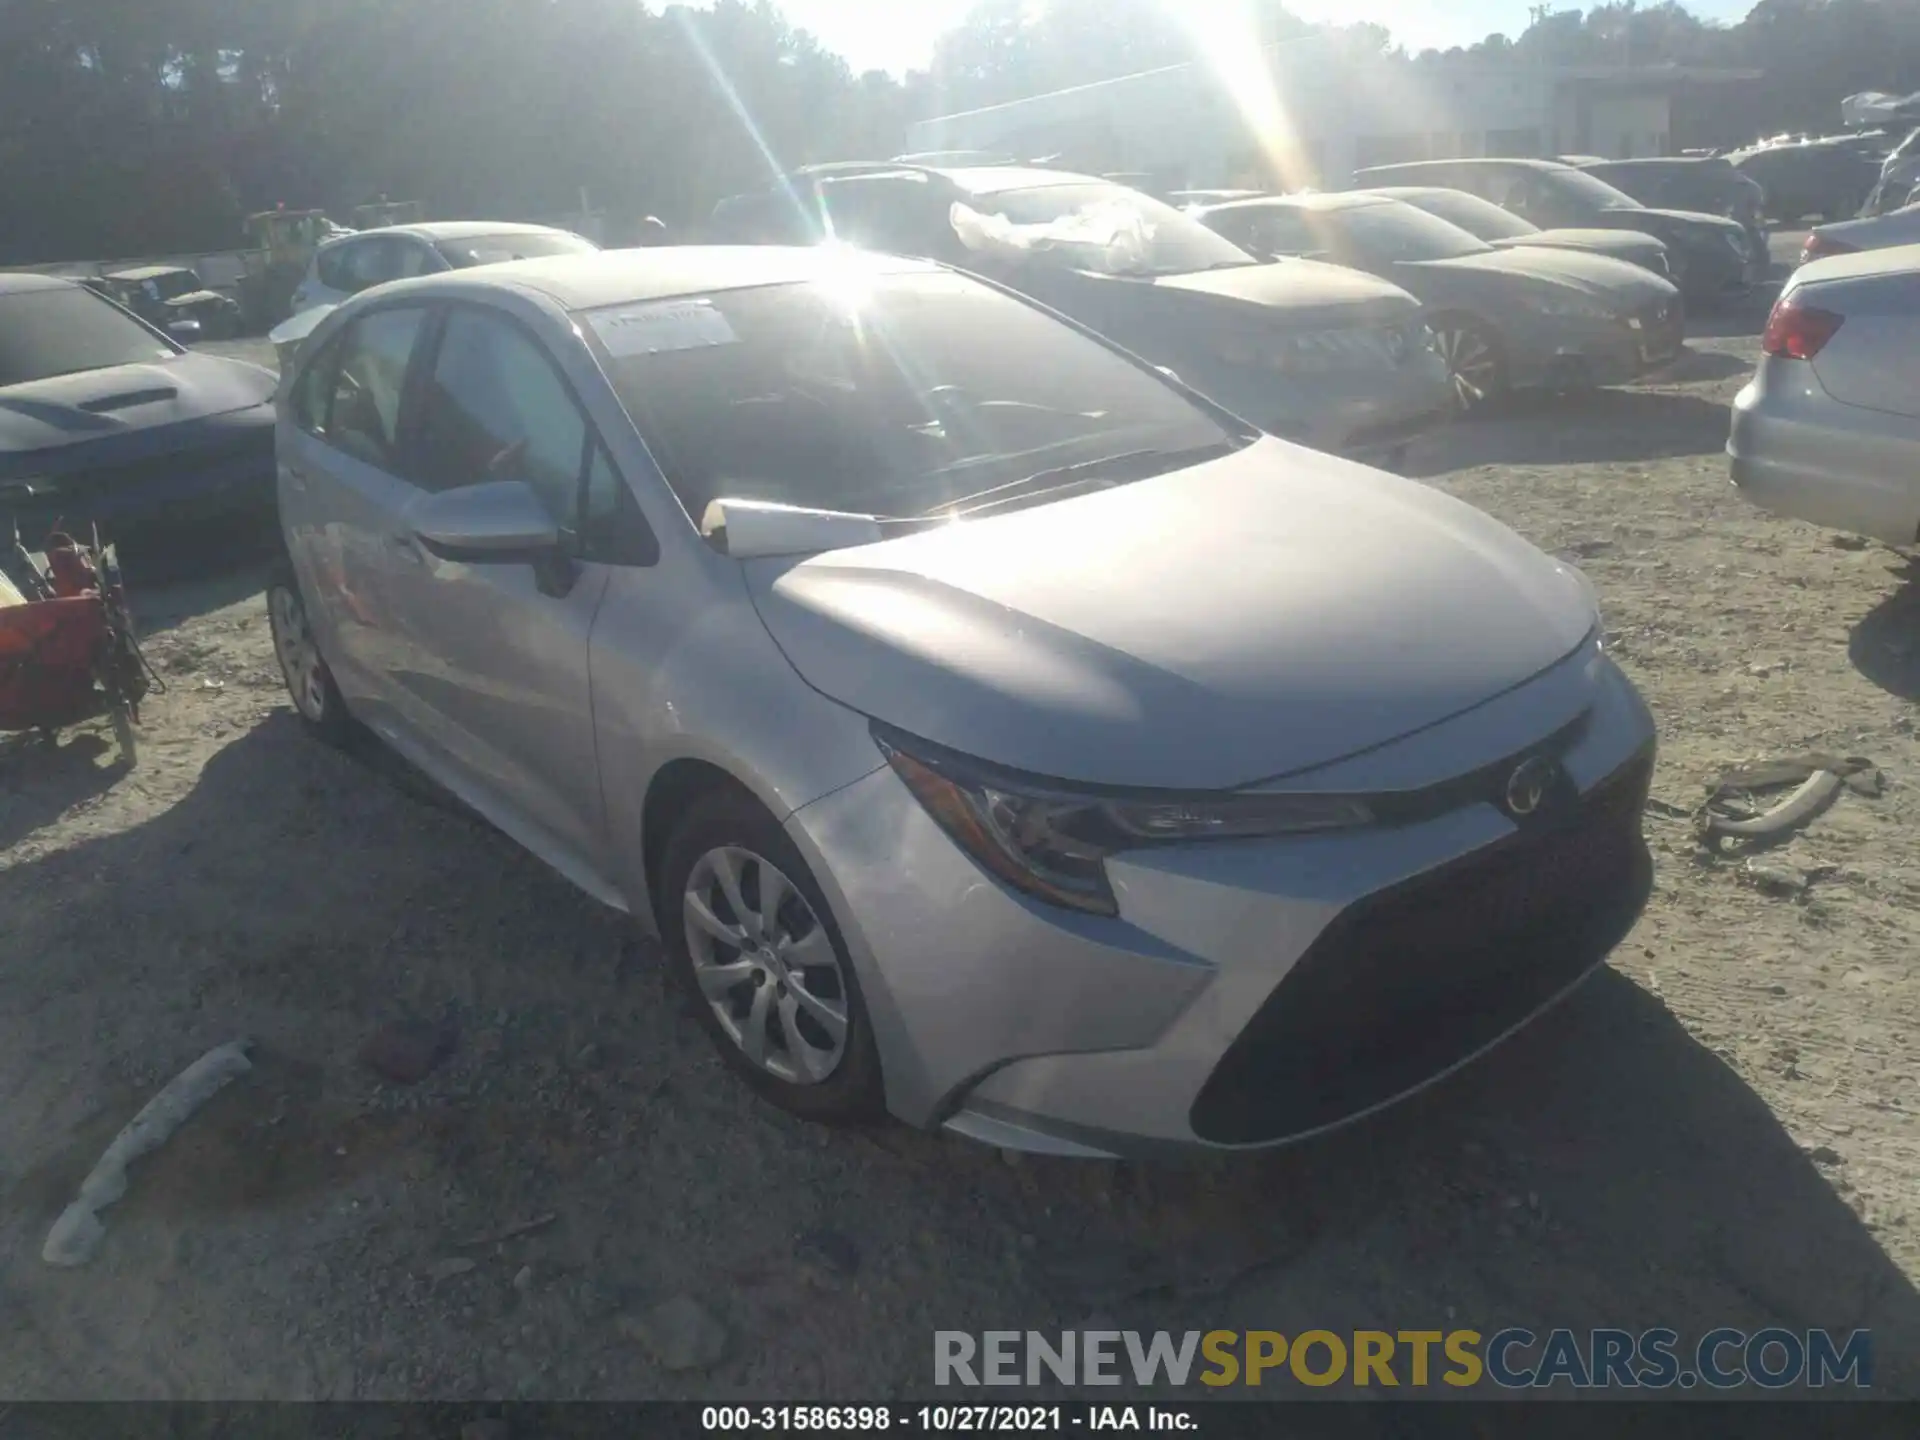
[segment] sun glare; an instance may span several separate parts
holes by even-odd
[[[1274,79],[1250,0],[1214,0],[1210,5],[1182,5],[1176,0],[1163,0],[1169,12],[1194,40],[1206,65],[1213,71],[1257,143],[1269,179],[1286,191],[1297,190],[1313,183],[1313,171],[1285,102]]]

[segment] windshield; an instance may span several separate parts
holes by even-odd
[[[591,310],[581,317],[604,368],[690,517],[697,523],[714,498],[756,500],[895,518],[923,517],[1030,478],[1044,492],[1048,473],[1112,463],[1128,480],[1175,467],[1209,449],[1233,448],[1240,440],[1173,387],[1033,307],[951,272],[879,274],[862,270],[851,284],[789,284]]]
[[[566,233],[529,232],[479,236],[436,241],[434,246],[450,266],[459,269],[518,260],[594,252],[600,248],[582,237]]]
[[[964,214],[956,215],[956,226],[970,249],[989,249],[1004,246],[1060,257],[1072,266],[1111,274],[1170,275],[1257,264],[1257,260],[1181,211],[1141,193],[1115,185],[1091,182],[1003,192],[979,198],[972,210],[1011,224],[967,224]]]
[[[168,360],[178,353],[175,347],[82,286],[0,295],[0,388],[108,367]]]
[[[1471,233],[1413,206],[1394,201],[1384,201],[1309,214],[1309,226],[1338,234],[1344,244],[1327,248],[1353,250],[1366,262],[1383,264],[1454,259],[1487,252],[1489,247]]]
[[[1543,173],[1542,182],[1582,204],[1607,209],[1623,208],[1630,209],[1644,208],[1641,204],[1623,191],[1589,173],[1569,168]]]
[[[1424,193],[1406,202],[1460,228],[1483,241],[1515,239],[1540,233],[1538,227],[1487,200],[1463,191],[1440,191]]]

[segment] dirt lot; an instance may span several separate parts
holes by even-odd
[[[1558,1012],[1463,1075],[1375,1122],[1278,1154],[1177,1168],[1022,1161],[939,1136],[827,1134],[785,1120],[732,1083],[667,991],[650,950],[512,845],[378,771],[308,741],[284,702],[251,578],[146,596],[150,652],[169,688],[151,704],[139,767],[120,771],[100,734],[78,732],[57,753],[0,751],[0,1393],[31,1397],[832,1397],[927,1391],[935,1328],[1060,1328],[1103,1316],[1122,1328],[1583,1327],[1872,1327],[1880,1388],[1920,1394],[1920,1058],[1920,739],[1920,592],[1902,558],[1751,511],[1725,482],[1725,406],[1756,355],[1749,315],[1704,339],[1670,380],[1457,428],[1422,456],[1421,473],[1587,568],[1605,598],[1612,646],[1651,700],[1664,737],[1656,797],[1685,811],[1725,766],[1815,749],[1869,757],[1886,777],[1878,799],[1849,792],[1793,841],[1764,855],[1805,888],[1769,894],[1736,859],[1703,857],[1684,818],[1651,814],[1658,894],[1611,967]],[[211,1046],[247,1036],[258,1063],[140,1168],[91,1266],[57,1271],[38,1259],[47,1228],[108,1139],[154,1089]],[[357,1058],[370,1033],[403,1014],[448,1021],[459,1033],[453,1058],[416,1088],[384,1087]],[[726,1356],[706,1372],[668,1372],[652,1361],[637,1317],[679,1294],[695,1297],[726,1329]]]

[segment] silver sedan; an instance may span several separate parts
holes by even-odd
[[[1493,1045],[1578,984],[1635,922],[1651,880],[1639,822],[1654,752],[1650,713],[1602,647],[1594,595],[1581,575],[1441,492],[1262,435],[1148,365],[1009,293],[930,264],[843,250],[685,247],[541,260],[401,283],[351,300],[316,326],[277,402],[281,514],[291,562],[268,592],[274,640],[299,714],[327,737],[369,728],[594,897],[662,935],[669,966],[730,1066],[770,1101],[820,1121],[891,1114],[1000,1145],[1075,1155],[1270,1144],[1340,1124],[1422,1086]]]
[[[1799,269],[1787,283],[1770,317],[1755,378],[1736,398],[1728,446],[1733,482],[1750,501],[1772,511],[1901,547],[1920,543],[1920,395],[1912,381],[1920,360],[1913,287],[1920,274],[1920,244],[1818,260]]]

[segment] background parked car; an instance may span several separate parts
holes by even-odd
[[[1667,280],[1672,276],[1666,245],[1653,236],[1629,230],[1598,228],[1545,230],[1487,200],[1465,191],[1435,187],[1391,186],[1356,192],[1402,201],[1454,225],[1495,248],[1540,247],[1602,255],[1641,266]]]
[[[1422,162],[1371,168],[1358,173],[1352,188],[1367,189],[1389,185],[1438,185],[1472,191],[1545,229],[1594,227],[1633,230],[1655,236],[1667,246],[1674,281],[1691,305],[1706,306],[1743,296],[1768,278],[1771,260],[1764,248],[1756,253],[1743,226],[1720,215],[1648,207],[1597,177],[1572,166],[1544,160],[1489,158]]]
[[[1901,208],[1911,203],[1916,190],[1920,190],[1920,128],[1916,128],[1905,135],[1885,158],[1872,190],[1860,208],[1860,215],[1871,216]]]
[[[172,339],[79,283],[27,274],[0,274],[0,528],[9,543],[13,519],[31,548],[57,523],[82,536],[96,523],[135,566],[149,565],[163,545],[213,521],[271,516],[273,499],[272,373],[250,364],[184,349]]]
[[[1671,361],[1683,349],[1683,305],[1673,285],[1641,268],[1603,256],[1535,248],[1496,249],[1433,215],[1403,202],[1365,193],[1305,195],[1239,202],[1195,212],[1205,224],[1259,254],[1321,257],[1392,280],[1422,301],[1464,409],[1482,406],[1517,388],[1567,389],[1624,382]]]
[[[237,335],[242,327],[242,310],[236,298],[208,288],[195,270],[187,267],[156,265],[107,273],[100,277],[105,295],[163,331],[188,320],[200,327],[193,334],[194,338],[221,339]]]
[[[1638,159],[1582,161],[1578,167],[1612,185],[1645,206],[1719,215],[1739,223],[1747,232],[1755,253],[1766,253],[1770,235],[1765,218],[1765,191],[1755,179],[1739,171],[1726,158],[1655,157]]]
[[[887,252],[930,258],[983,274],[1031,296],[1177,374],[1180,379],[1270,432],[1322,449],[1394,464],[1410,441],[1444,421],[1452,410],[1450,385],[1412,297],[1390,284],[1323,265],[1265,265],[1177,209],[1123,186],[1081,175],[1019,167],[937,168],[855,165],[813,167],[768,191],[721,202],[710,233],[723,242],[815,243],[830,238]]]
[[[1920,386],[1920,327],[1915,326],[1914,293],[1920,278],[1920,245],[1822,259],[1802,267],[1789,279],[1770,317],[1755,378],[1736,398],[1728,447],[1734,482],[1749,500],[1769,510],[1900,547],[1920,543]]]
[[[320,246],[291,300],[294,313],[316,305],[335,305],[362,291],[393,280],[518,259],[596,251],[599,247],[580,235],[550,227],[502,222],[432,222],[356,232]]]
[[[1081,1156],[1278,1144],[1367,1114],[1482,1053],[1572,990],[1632,928],[1652,885],[1641,820],[1655,753],[1649,710],[1601,645],[1598,606],[1585,577],[1444,492],[1283,445],[1021,297],[945,268],[857,251],[685,247],[558,258],[404,282],[345,304],[318,327],[280,401],[283,520],[293,564],[269,589],[274,643],[300,714],[325,734],[363,722],[579,887],[660,934],[671,974],[732,1071],[769,1101],[814,1121],[894,1116],[1015,1148]]]
[[[1880,164],[1855,146],[1842,140],[1814,140],[1805,142],[1766,145],[1731,153],[1727,158],[1734,167],[1758,183],[1765,193],[1768,218],[1783,224],[1792,224],[1811,216],[1823,220],[1851,217],[1858,212],[1879,180]]]
[[[1920,244],[1920,204],[1912,205],[1880,215],[1834,222],[1816,227],[1810,232],[1800,255],[1801,265],[1842,254]]]

